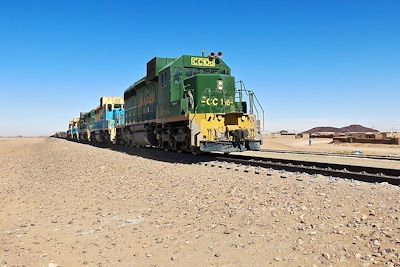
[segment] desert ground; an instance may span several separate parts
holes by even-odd
[[[349,155],[354,154],[354,152],[358,150],[364,155],[391,156],[400,157],[400,145],[371,144],[343,143],[340,144],[332,143],[333,138],[313,138],[311,147],[309,144],[309,138],[300,138],[296,139],[292,136],[270,135],[264,135],[262,148],[270,150],[296,151],[311,152],[322,152]]]
[[[0,144],[0,266],[238,266],[400,266],[400,187],[384,184],[369,184],[312,175],[266,170],[255,172],[250,169],[210,166],[197,162],[173,159],[185,156],[177,153],[132,148],[130,153],[101,148],[52,138],[2,138]]]

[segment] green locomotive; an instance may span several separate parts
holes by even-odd
[[[235,85],[235,79],[231,74],[230,68],[224,63],[220,57],[212,54],[210,57],[185,55],[177,58],[167,58],[155,57],[147,63],[147,75],[132,85],[124,92],[125,112],[125,124],[117,126],[116,142],[120,144],[142,146],[153,146],[168,150],[199,152],[210,152],[217,151],[227,153],[248,150],[259,150],[261,142],[260,123],[252,112],[247,113],[247,104],[242,98],[244,93],[242,88],[237,89]],[[249,104],[253,105],[252,98]]]

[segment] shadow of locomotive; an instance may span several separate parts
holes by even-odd
[[[192,164],[198,164],[204,162],[215,161],[211,153],[206,153],[198,155],[194,155],[190,153],[179,153],[175,151],[165,151],[157,148],[147,147],[133,147],[94,142],[90,142],[73,140],[64,139],[64,140],[74,142],[99,148],[103,149],[107,149],[118,152],[141,157],[143,158],[165,162],[171,163]]]

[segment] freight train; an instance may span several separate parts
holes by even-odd
[[[66,138],[94,142],[104,142],[132,146],[148,146],[160,148],[166,150],[183,151],[196,153],[203,152],[222,152],[227,153],[248,150],[260,150],[261,141],[260,128],[260,122],[254,113],[255,97],[254,92],[244,89],[242,81],[238,87],[235,78],[231,74],[231,69],[223,62],[221,52],[217,56],[212,52],[209,57],[184,55],[177,58],[169,58],[155,57],[148,62],[146,76],[136,82],[125,90],[123,97],[100,97],[100,105],[91,111],[80,113],[80,117],[70,120]],[[248,97],[248,101],[243,100]]]

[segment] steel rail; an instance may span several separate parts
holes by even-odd
[[[400,161],[400,156],[392,156],[372,155],[363,155],[347,154],[343,154],[332,152],[325,152],[305,151],[294,151],[280,150],[266,149],[262,149],[261,152],[275,153],[278,154],[289,154],[310,155],[315,155],[330,156],[334,156],[346,158],[353,158],[370,159],[385,160],[389,160]]]
[[[277,170],[283,170],[291,172],[301,172],[311,174],[319,174],[332,177],[349,179],[373,183],[380,183],[385,182],[390,184],[400,186],[400,169],[394,169],[373,167],[353,165],[307,161],[282,159],[237,155],[216,155],[215,158],[220,161],[231,162],[239,164],[265,168],[269,168]]]

